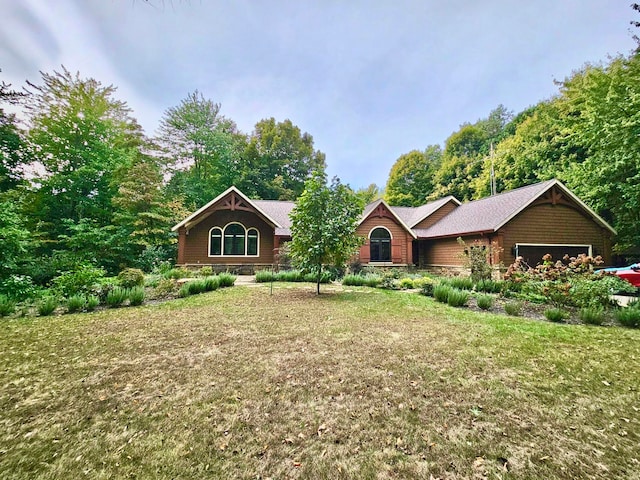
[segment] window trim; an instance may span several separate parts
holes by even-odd
[[[234,221],[227,223],[224,227],[214,226],[209,229],[208,238],[208,248],[207,252],[209,258],[242,258],[246,257],[253,258],[258,258],[260,255],[260,230],[256,227],[252,226],[248,228],[244,226],[241,222]],[[225,230],[231,225],[240,225],[244,231],[244,254],[224,254],[224,248]],[[221,255],[211,255],[211,235],[213,230],[217,229],[221,231]],[[251,230],[255,230],[257,237],[257,247],[255,255],[248,255],[248,232]]]
[[[544,243],[515,243],[515,253],[514,258],[517,258],[519,255],[519,247],[573,247],[577,248],[580,247],[584,247],[588,248],[588,256],[593,256],[593,244],[574,244],[562,243],[558,244]]]
[[[369,263],[382,264],[388,264],[393,262],[393,250],[392,252],[393,235],[391,231],[387,227],[382,225],[379,225],[372,228],[369,232],[368,236],[369,244],[368,249],[369,247],[369,256],[370,260]],[[371,248],[371,240],[372,242],[371,236],[373,232],[378,229],[382,229],[386,230],[389,235],[389,260],[373,260]],[[376,239],[379,241],[381,239]]]

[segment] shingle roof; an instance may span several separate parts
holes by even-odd
[[[450,201],[453,201],[459,205],[461,204],[455,197],[451,196],[442,198],[417,207],[403,207],[393,206],[391,207],[398,217],[402,219],[405,224],[412,228],[417,224],[428,217]]]
[[[291,228],[291,221],[289,215],[296,203],[289,201],[267,200],[252,200],[252,203],[255,205],[270,217],[277,221],[280,226],[275,228],[275,235],[280,236],[291,236],[290,226]]]

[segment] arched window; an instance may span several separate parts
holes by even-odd
[[[217,256],[222,255],[222,231],[219,227],[215,227],[210,230],[209,251],[209,256]]]
[[[224,232],[224,255],[243,256],[245,255],[245,243],[246,233],[244,228],[241,224],[233,223],[226,226]]]
[[[247,256],[258,256],[258,230],[255,228],[250,228],[247,232]]]
[[[378,227],[371,231],[370,236],[370,262],[391,262],[391,234],[386,228]]]

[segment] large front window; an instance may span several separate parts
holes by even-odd
[[[370,262],[391,262],[391,234],[387,229],[380,227],[373,229],[370,235]]]
[[[244,225],[237,223],[229,223],[224,229],[219,227],[214,227],[210,230],[209,239],[209,256],[258,256],[259,236],[258,230],[254,228],[245,229]]]

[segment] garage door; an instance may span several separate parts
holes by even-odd
[[[538,244],[516,244],[515,252],[515,256],[522,256],[527,264],[534,266],[542,262],[542,257],[547,254],[551,254],[554,261],[560,260],[567,254],[571,257],[575,257],[581,254],[592,255],[592,245],[566,245],[550,244],[546,245]]]

